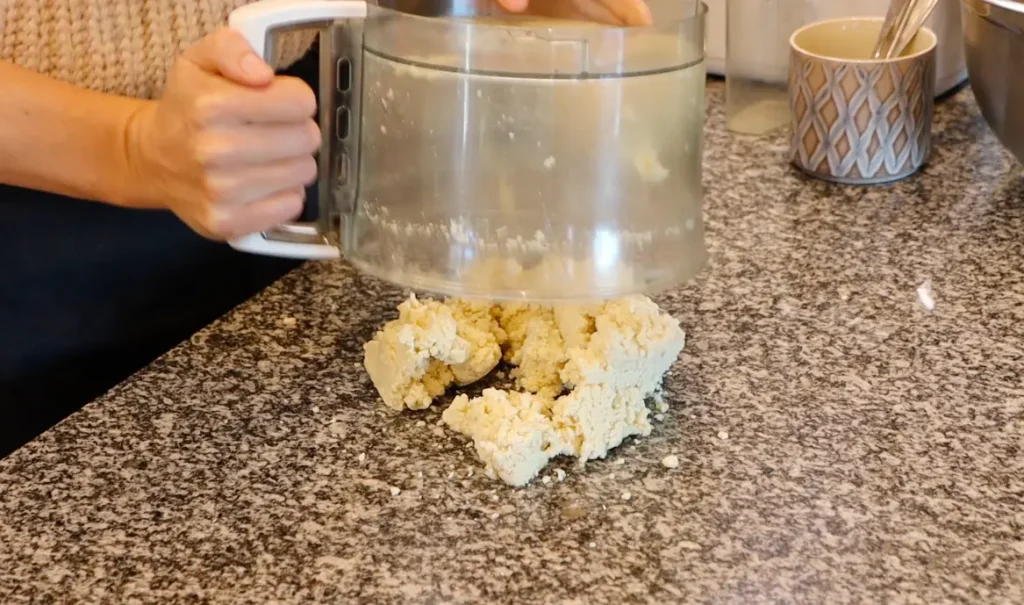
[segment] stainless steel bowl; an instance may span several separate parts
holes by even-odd
[[[1019,77],[1024,69],[1024,0],[961,0],[966,62],[971,87],[985,119],[998,138],[1020,161],[1024,164],[1024,78]]]

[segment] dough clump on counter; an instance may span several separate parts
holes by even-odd
[[[458,395],[443,414],[443,421],[453,429],[473,439],[475,448],[489,475],[498,477],[509,484],[517,486],[525,485],[545,466],[550,458],[562,452],[561,439],[550,420],[551,399],[526,392],[517,392],[490,388],[485,389],[480,397],[471,399],[465,394]]]
[[[431,300],[421,301],[412,296],[399,306],[399,318],[386,324],[364,347],[364,365],[385,404],[392,409],[425,409],[453,383],[469,384],[486,376],[500,361],[504,334],[490,315],[490,305],[461,301],[440,302]]]
[[[557,306],[520,303],[492,304],[460,300],[420,301],[412,297],[401,305],[399,318],[387,324],[365,347],[365,365],[384,402],[394,410],[426,408],[452,384],[465,385],[484,377],[503,359],[514,367],[511,374],[519,391],[485,389],[480,397],[457,396],[441,417],[450,428],[471,438],[489,476],[515,486],[526,485],[552,458],[561,455],[578,457],[581,465],[590,459],[601,458],[631,435],[648,435],[652,428],[646,401],[659,393],[662,379],[683,348],[686,337],[678,322],[645,296],[635,296],[583,306],[569,305]]]

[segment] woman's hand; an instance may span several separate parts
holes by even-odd
[[[316,109],[316,96],[306,84],[297,78],[277,76],[237,32],[225,28],[207,37],[188,49],[174,65],[160,101],[146,102],[132,118],[128,128],[128,158],[137,191],[146,190],[147,205],[167,207],[199,234],[214,239],[229,239],[272,228],[301,214],[305,186],[316,179],[317,165],[313,155],[320,145],[320,132],[312,118]]]
[[[637,26],[651,25],[652,20],[651,13],[644,0],[498,0],[498,5],[508,12],[560,18],[587,20],[614,25]]]

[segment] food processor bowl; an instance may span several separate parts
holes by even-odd
[[[365,19],[335,20],[322,40],[321,124],[326,136],[321,154],[321,222],[315,229],[360,269],[405,287],[456,296],[497,300],[580,301],[662,291],[694,276],[706,261],[701,205],[701,172],[705,85],[703,4],[685,1],[655,8],[655,24],[647,27],[608,27],[582,22],[502,15],[487,4],[404,0],[365,7]],[[352,0],[285,0],[301,4],[334,5]],[[280,235],[260,236],[295,241],[294,227]]]

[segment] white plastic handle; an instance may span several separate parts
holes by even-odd
[[[273,28],[330,22],[348,19],[365,19],[368,5],[362,0],[260,0],[235,9],[229,16],[228,25],[242,35],[257,54],[266,59],[267,36]],[[234,249],[244,252],[289,258],[321,260],[339,258],[340,254],[338,247],[325,243],[310,243],[271,239],[262,233],[255,233],[229,242]],[[303,228],[299,225],[294,225],[292,231]]]
[[[241,252],[285,258],[308,260],[330,260],[340,258],[341,254],[339,248],[333,244],[323,243],[309,243],[289,241],[268,238],[262,233],[254,233],[236,239],[230,240],[229,244],[232,248]]]

